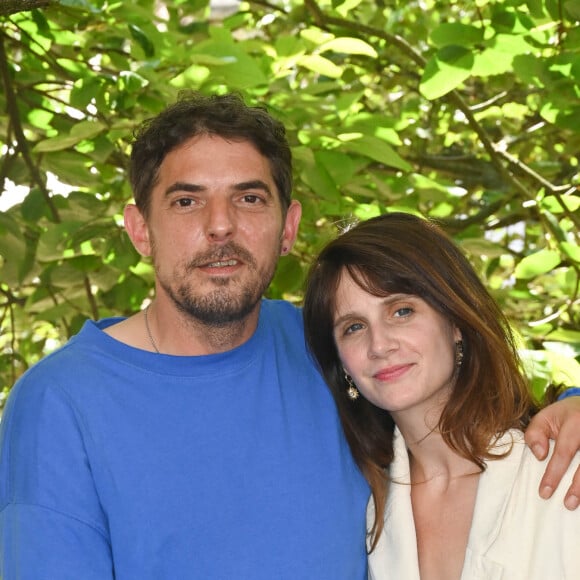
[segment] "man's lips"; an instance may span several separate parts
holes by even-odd
[[[373,377],[379,380],[384,381],[390,381],[395,380],[399,378],[405,374],[412,366],[412,364],[407,364],[395,365],[382,369],[374,374]]]
[[[236,259],[229,259],[225,260],[221,260],[212,262],[205,264],[200,265],[200,267],[205,268],[220,268],[232,266],[237,266],[240,262]]]
[[[209,251],[196,257],[189,262],[186,267],[187,271],[191,273],[196,270],[211,271],[215,274],[232,272],[245,265],[255,269],[256,262],[252,254],[244,247],[234,242],[230,243],[218,250]]]
[[[228,276],[234,274],[245,262],[235,258],[229,258],[227,259],[220,259],[201,263],[196,267],[200,270],[211,276]]]

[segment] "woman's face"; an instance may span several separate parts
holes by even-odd
[[[357,285],[346,270],[342,275],[337,292],[334,322],[334,337],[343,366],[353,378],[355,383],[362,395],[375,405],[390,412],[395,420],[412,412],[425,419],[427,415],[436,421],[442,407],[449,397],[454,379],[456,343],[461,337],[459,330],[421,298],[406,294],[395,294],[379,297],[370,294]]]

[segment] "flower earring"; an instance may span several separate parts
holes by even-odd
[[[462,365],[464,357],[464,348],[463,341],[459,340],[455,342],[455,363],[457,368],[460,368]]]
[[[354,401],[360,397],[360,393],[355,384],[351,376],[345,370],[344,373],[345,380],[348,386],[347,390],[347,394],[351,401]]]

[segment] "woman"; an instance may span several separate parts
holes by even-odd
[[[580,518],[563,507],[561,497],[545,502],[535,492],[543,467],[523,443],[523,430],[536,410],[524,375],[509,324],[458,247],[436,224],[410,214],[391,213],[363,222],[327,245],[313,266],[305,295],[304,313],[307,341],[333,393],[351,450],[373,493],[368,510],[370,579],[488,579],[534,580],[577,578],[580,573]],[[565,476],[569,482],[579,462],[578,455]]]

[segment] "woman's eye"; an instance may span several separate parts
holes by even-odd
[[[414,310],[410,307],[402,307],[395,310],[394,316],[399,318],[406,317],[412,314]]]
[[[360,323],[355,323],[350,325],[345,328],[344,333],[346,335],[351,334],[363,328],[363,325]]]

